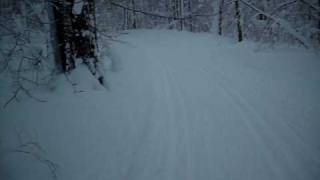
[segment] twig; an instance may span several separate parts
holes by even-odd
[[[20,93],[21,88],[20,87],[16,89],[13,96],[3,105],[3,108],[6,108],[7,106],[8,105],[14,100],[17,98],[19,91]]]
[[[50,173],[53,179],[57,179],[57,171],[59,167],[59,165],[50,160],[39,153],[36,152],[32,150],[24,150],[26,147],[35,146],[34,142],[33,144],[26,144],[22,145],[18,148],[12,151],[14,153],[21,153],[30,156],[34,158],[39,162],[47,166],[50,171]],[[39,146],[39,144],[36,145]]]
[[[13,100],[17,100],[17,98],[20,92],[24,92],[26,95],[32,99],[33,99],[39,102],[46,102],[48,101],[39,98],[31,94],[28,89],[27,89],[20,84],[19,83],[19,87],[15,90],[13,95],[11,97],[3,106],[3,108],[6,108]]]

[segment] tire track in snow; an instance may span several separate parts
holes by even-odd
[[[213,144],[209,141],[213,138],[211,135],[220,135],[216,133],[212,134],[206,131],[206,133],[198,132],[202,129],[194,129],[196,124],[198,128],[203,128],[207,125],[203,123],[207,123],[210,124],[210,122],[213,117],[208,117],[204,111],[200,112],[197,111],[197,107],[194,107],[194,104],[188,104],[187,99],[193,96],[192,92],[187,93],[187,92],[183,90],[189,88],[190,84],[185,84],[186,81],[179,81],[178,79],[179,75],[186,79],[184,71],[178,71],[177,69],[167,65],[168,72],[172,80],[171,84],[177,95],[177,101],[179,104],[181,110],[182,118],[178,118],[183,129],[184,133],[184,141],[186,141],[185,145],[187,162],[185,172],[188,179],[196,179],[195,173],[200,173],[195,171],[196,166],[195,161],[200,157],[204,157],[207,159],[211,157],[213,149],[207,147]],[[210,171],[208,166],[214,165],[216,169],[220,170],[227,171],[225,164],[217,163],[209,160],[197,165],[203,166],[206,163],[205,168]],[[202,148],[205,150],[201,151],[205,154],[196,154],[197,150],[194,149],[196,144],[196,139],[201,139],[203,147],[199,146],[195,148]],[[230,175],[222,173],[225,178],[230,179]],[[202,118],[207,119],[205,122],[201,121]],[[196,150],[193,152],[190,150],[192,149]],[[214,145],[220,146],[220,144],[216,144]],[[213,132],[217,129],[212,129]],[[195,124],[191,123],[194,122]]]
[[[169,114],[168,112],[168,117],[164,117],[170,122],[167,122],[167,124],[166,128],[170,129],[169,133],[167,138],[169,139],[169,143],[167,147],[169,148],[169,152],[166,155],[168,159],[167,160],[167,165],[166,163],[167,170],[166,179],[173,179],[175,174],[175,170],[176,170],[175,164],[177,164],[177,158],[176,160],[177,154],[177,146],[179,142],[177,138],[178,137],[177,132],[178,134],[177,128],[176,130],[177,125],[175,117],[175,109],[174,96],[173,96],[168,77],[167,69],[162,66],[160,63],[158,67],[161,67],[163,75],[163,90],[166,96],[165,97],[165,104],[167,107]]]
[[[157,160],[160,162],[152,162],[154,163],[158,163],[159,166],[157,167],[151,162],[146,162],[143,168],[146,169],[141,174],[138,179],[174,179],[176,170],[177,159],[178,153],[178,144],[179,144],[176,118],[176,114],[175,93],[171,85],[170,75],[165,67],[161,64],[155,59],[146,52],[144,52],[150,61],[152,70],[152,77],[154,81],[153,89],[155,98],[155,103],[150,121],[154,121],[153,126],[148,138],[150,142],[145,142],[145,148],[147,149],[147,153],[151,157],[151,161]],[[155,158],[151,156],[160,156],[161,160]],[[159,175],[165,176],[161,178]]]
[[[176,164],[176,146],[178,143],[175,137],[177,136],[173,124],[175,119],[174,114],[174,107],[172,90],[170,89],[169,76],[165,68],[158,68],[162,65],[158,63],[144,50],[138,46],[134,46],[143,54],[145,61],[151,68],[151,75],[153,90],[154,91],[152,99],[153,99],[151,106],[148,109],[148,116],[146,116],[148,125],[144,130],[143,137],[141,137],[138,144],[133,149],[130,156],[133,158],[125,176],[124,179],[172,179],[174,176],[174,167],[171,166]],[[161,177],[161,175],[166,177]]]
[[[267,141],[258,129],[257,126],[253,125],[256,124],[251,122],[250,123],[251,119],[257,119],[260,121],[259,117],[257,117],[255,113],[252,113],[251,108],[245,103],[243,103],[243,99],[240,97],[234,94],[233,90],[231,90],[226,86],[225,82],[224,82],[219,79],[224,79],[219,75],[214,79],[216,84],[218,85],[217,87],[221,89],[221,92],[225,93],[224,97],[229,100],[240,115],[243,120],[245,127],[251,132],[249,133],[253,135],[254,143],[256,144],[255,147],[260,148],[260,152],[262,153],[264,158],[263,158],[267,164],[268,167],[274,175],[274,177],[282,177],[279,179],[286,179],[282,174],[280,169],[278,169],[274,162],[277,160],[269,153],[263,150],[270,149],[270,146],[268,146],[263,142],[267,142]],[[205,69],[207,68],[200,68],[200,71],[206,74],[208,74],[208,70]],[[214,71],[215,69],[211,70]]]
[[[239,113],[241,114],[246,125],[253,135],[257,144],[261,145],[265,149],[269,149],[269,151],[263,152],[265,157],[268,163],[270,168],[276,173],[276,177],[282,177],[279,179],[288,179],[285,176],[287,173],[276,167],[280,165],[277,163],[281,158],[282,167],[292,174],[295,174],[295,172],[300,172],[299,169],[304,169],[308,170],[308,167],[304,167],[297,159],[297,157],[292,151],[292,150],[287,142],[279,136],[277,136],[277,133],[272,126],[268,122],[255,108],[249,101],[236,90],[236,88],[231,87],[229,82],[218,68],[215,68],[211,71],[214,72],[218,78],[215,79],[219,87],[223,89],[227,96],[233,103],[238,110]],[[298,176],[297,179],[306,179],[310,178],[310,174],[303,174],[297,173]],[[200,68],[201,72],[208,74],[208,70],[205,68]]]
[[[248,107],[249,110],[254,113],[256,117],[257,117],[262,121],[259,121],[262,129],[265,129],[262,127],[269,127],[267,128],[273,131],[269,134],[276,138],[272,139],[276,142],[280,142],[281,141],[286,144],[286,151],[289,152],[293,152],[291,151],[292,149],[288,147],[291,146],[297,146],[292,143],[297,143],[296,139],[297,141],[298,139],[299,145],[302,144],[307,147],[309,148],[305,149],[309,152],[303,155],[309,155],[309,159],[310,158],[313,159],[310,155],[315,154],[319,154],[319,151],[317,147],[315,147],[309,146],[309,144],[305,142],[304,138],[292,128],[286,120],[280,121],[281,124],[276,124],[279,125],[285,126],[282,130],[286,127],[286,130],[292,134],[289,134],[295,136],[295,138],[290,137],[289,138],[287,134],[279,133],[281,132],[275,130],[276,128],[273,124],[268,121],[268,119],[264,118],[254,105],[242,95],[241,95],[240,91],[233,87],[232,86],[230,82],[226,77],[225,73],[220,70],[219,69],[219,68],[215,70],[219,75],[220,82],[224,82],[224,85],[235,98],[239,100]],[[318,159],[314,159],[319,166],[320,166],[320,158],[316,158]],[[288,141],[292,141],[293,138],[296,142],[290,142]],[[283,136],[287,135],[286,137]]]
[[[130,149],[132,149],[127,156],[129,162],[125,172],[122,176],[122,179],[140,179],[141,173],[145,171],[145,165],[150,162],[143,160],[146,155],[146,151],[153,145],[151,141],[151,137],[153,137],[155,132],[156,123],[153,117],[153,112],[156,107],[156,101],[150,101],[147,102],[149,105],[142,107],[147,107],[146,109],[142,109],[140,105],[131,108],[130,111],[139,111],[138,116],[134,116],[134,118],[141,118],[146,120],[143,128],[139,128],[142,130],[141,135],[137,138],[136,143],[134,143]],[[149,63],[149,59],[138,46],[131,45],[135,50],[139,52],[140,60],[143,60],[145,64]],[[150,84],[146,77],[140,77],[142,78],[138,81],[134,84],[142,90],[146,82]],[[133,57],[137,56],[136,54],[132,54]],[[145,114],[141,114],[142,111]],[[134,115],[133,113],[130,114]],[[131,118],[133,117],[128,117]]]
[[[175,109],[176,115],[175,119],[176,125],[176,130],[180,132],[181,136],[180,134],[181,141],[178,142],[180,146],[181,150],[179,154],[181,156],[179,168],[185,167],[184,168],[186,169],[182,169],[182,172],[185,177],[181,177],[184,179],[192,179],[192,166],[191,155],[190,148],[191,150],[190,125],[190,116],[188,116],[188,111],[186,106],[186,102],[182,94],[181,86],[178,86],[178,82],[176,79],[176,74],[174,74],[172,70],[168,65],[164,63],[164,68],[165,68],[169,78],[168,80],[171,87],[171,91],[173,92],[175,101],[176,102]]]
[[[174,74],[171,68],[166,63],[156,60],[153,60],[154,65],[155,87],[155,94],[159,96],[158,99],[162,104],[165,108],[167,113],[163,120],[165,124],[164,128],[168,128],[168,132],[165,139],[169,140],[166,147],[169,147],[169,149],[164,156],[166,156],[166,162],[164,166],[168,172],[166,174],[167,179],[174,179],[175,177],[182,176],[183,179],[187,179],[191,178],[192,173],[191,152],[190,135],[189,131],[190,127],[190,122],[188,122],[188,118],[186,105],[183,97],[181,91],[181,87],[179,87]],[[157,74],[161,78],[156,78]],[[158,107],[161,109],[162,107]]]
[[[234,134],[242,136],[238,139],[243,140],[248,137],[247,143],[252,140],[252,144],[253,151],[258,151],[260,156],[253,156],[254,160],[252,162],[257,163],[261,167],[268,169],[266,177],[275,177],[272,179],[286,179],[292,176],[289,174],[297,174],[297,179],[307,179],[312,175],[300,174],[299,168],[306,170],[309,167],[303,167],[298,160],[290,150],[290,143],[285,142],[285,138],[280,136],[270,123],[236,88],[235,90],[223,73],[219,71],[217,67],[210,67],[213,73],[209,73],[207,65],[212,65],[205,63],[201,64],[192,62],[191,58],[187,59],[177,56],[161,56],[161,53],[165,54],[168,49],[164,48],[160,50],[156,48],[139,45],[139,50],[148,56],[149,63],[153,63],[152,77],[154,80],[154,91],[157,101],[152,108],[151,123],[152,129],[146,135],[150,141],[159,141],[157,145],[151,142],[146,142],[138,153],[140,158],[143,159],[145,154],[141,151],[148,151],[149,156],[158,155],[163,159],[158,168],[151,162],[145,162],[145,165],[141,165],[142,173],[137,173],[136,179],[178,179],[183,176],[179,171],[189,175],[184,177],[192,179],[191,176],[197,177],[196,174],[200,170],[194,170],[193,161],[201,156],[192,153],[191,149],[195,139],[199,139],[201,135],[215,135],[219,136],[219,133],[209,133],[193,134],[191,120],[191,116],[196,115],[192,105],[188,104],[188,96],[192,96],[192,90],[184,92],[183,88],[187,88],[193,85],[183,82],[179,82],[183,77],[179,79],[179,75],[186,75],[187,71],[174,71],[173,65],[182,68],[178,70],[187,70],[196,68],[194,73],[202,73],[202,77],[208,81],[217,84],[217,88],[209,86],[211,96],[207,98],[214,98],[221,95],[220,100],[226,99],[223,104],[230,105],[231,111],[236,111],[236,115],[240,115],[242,122],[236,122],[234,116],[231,117],[233,123],[240,125],[242,129],[237,130],[233,124],[229,125],[221,121],[216,128],[223,127],[226,131],[231,130],[236,130]],[[238,144],[234,146],[223,145],[218,141],[217,146],[224,146],[220,149],[231,147],[237,147]],[[203,152],[208,156],[211,147],[208,146]],[[232,170],[230,178],[237,174],[237,171]],[[223,157],[229,153],[220,152]],[[202,83],[196,83],[202,87],[208,87],[203,85]],[[203,128],[203,125],[196,125],[199,129]],[[228,133],[222,133],[218,140],[222,137]],[[228,139],[228,144],[232,143],[232,139]],[[155,146],[161,150],[154,150]],[[212,143],[207,140],[203,140],[207,143]],[[209,177],[213,175],[212,173],[208,173]],[[248,130],[248,134],[242,131]],[[205,163],[211,166],[213,163]],[[236,161],[231,161],[238,163],[238,158]],[[200,166],[205,162],[200,162]],[[231,165],[227,161],[226,165]],[[226,173],[231,172],[226,169]],[[180,61],[183,59],[187,61]]]

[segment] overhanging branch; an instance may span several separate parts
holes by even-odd
[[[177,17],[167,16],[159,14],[152,13],[137,9],[128,7],[114,2],[113,1],[109,1],[110,4],[117,7],[128,10],[133,12],[137,12],[145,15],[150,16],[166,19],[183,20],[187,19],[191,19],[195,17],[207,17],[214,16],[217,14],[209,14],[205,15],[201,14],[193,14],[181,17]]]
[[[277,24],[279,25],[285,30],[292,36],[302,45],[306,48],[308,49],[310,46],[306,39],[295,30],[294,28],[290,27],[289,23],[282,19],[277,18],[270,14],[265,12],[262,10],[258,8],[252,4],[244,0],[238,0],[248,7],[259,13],[264,15],[272,20]]]

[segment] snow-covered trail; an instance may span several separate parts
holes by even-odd
[[[320,166],[319,149],[311,147],[289,126],[283,122],[274,124],[260,113],[255,104],[252,104],[242,92],[232,85],[235,79],[228,79],[216,58],[215,53],[201,48],[203,41],[188,41],[187,37],[173,38],[162,34],[149,36],[148,32],[139,34],[133,38],[126,39],[129,47],[124,55],[120,55],[120,59],[124,59],[123,66],[132,73],[123,73],[128,75],[128,82],[133,82],[133,86],[128,87],[128,96],[137,97],[136,103],[141,97],[147,105],[138,112],[148,115],[146,119],[147,127],[139,129],[143,133],[139,147],[129,147],[134,153],[128,163],[129,167],[125,179],[250,179],[318,179]],[[124,51],[122,44],[117,55]],[[135,92],[143,92],[142,96],[135,94]],[[207,45],[217,45],[216,41]],[[136,104],[139,108],[142,104]]]
[[[320,97],[318,93],[320,89],[320,62],[316,55],[300,50],[293,52],[289,50],[265,52],[254,52],[255,44],[245,43],[237,45],[209,34],[196,34],[172,31],[140,30],[119,37],[120,42],[115,42],[111,45],[109,55],[114,60],[107,74],[109,92],[84,89],[93,86],[89,83],[81,85],[84,78],[83,69],[74,72],[74,76],[79,76],[80,81],[77,87],[80,93],[68,94],[58,88],[50,95],[47,103],[33,103],[23,102],[0,111],[3,121],[0,131],[4,138],[2,143],[15,147],[13,129],[31,129],[37,132],[38,141],[48,150],[49,158],[60,164],[59,179],[72,180],[92,179],[101,180],[214,180],[218,179],[243,180],[320,180],[320,143],[319,138],[320,120]],[[34,179],[34,175],[25,169],[24,163],[10,156],[4,159],[3,163],[17,174],[23,174],[23,179]],[[38,172],[42,172],[44,167],[31,166],[27,167],[38,167]]]

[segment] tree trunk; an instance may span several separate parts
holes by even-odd
[[[127,9],[123,9],[123,18],[124,16],[123,21],[122,30],[127,30],[128,28],[127,29],[128,25],[128,13]]]
[[[180,30],[182,31],[184,28],[184,19],[182,19],[184,15],[184,0],[180,0],[179,3],[179,10],[180,24]]]
[[[103,79],[98,68],[97,47],[96,17],[95,14],[95,0],[83,0],[79,1],[71,0],[53,0],[54,6],[54,16],[56,24],[56,36],[58,41],[59,47],[59,53],[60,57],[58,61],[61,64],[63,72],[68,72],[75,68],[75,58],[82,59],[83,63],[87,65],[92,74],[98,78],[101,84]]]
[[[172,10],[173,8],[173,14],[175,26],[173,26],[177,29],[178,29],[176,23],[176,21],[179,15],[179,14],[178,10],[179,12],[178,7],[179,5],[178,0],[174,0],[173,6]]]
[[[192,4],[191,0],[188,0],[188,12],[191,16],[192,12]],[[193,20],[192,16],[189,20],[189,27],[191,32],[193,32]]]
[[[132,24],[131,25],[133,29],[137,29],[137,24],[136,20],[137,16],[136,18],[136,13],[134,10],[132,13],[132,18],[131,16],[132,23],[131,21]],[[130,5],[132,9],[136,9],[136,7],[135,0],[131,0],[131,4]]]
[[[241,22],[241,16],[239,4],[239,0],[235,0],[235,10],[236,14],[235,16],[237,28],[237,32],[238,42],[244,41],[243,40],[243,34]]]
[[[166,0],[165,3],[165,5],[167,16],[172,16],[171,11],[172,7],[171,0]],[[168,18],[168,24],[169,26],[172,22],[172,19],[170,18]]]
[[[73,35],[72,28],[72,13],[73,1],[71,0],[62,1],[60,0],[56,0],[52,2],[54,3],[53,9],[54,17],[56,23],[55,28],[56,26],[56,34],[58,49],[59,58],[55,61],[60,64],[63,71],[64,72],[68,72],[75,68],[74,53],[72,47],[72,33]]]
[[[320,30],[320,19],[318,19],[318,30]],[[318,40],[320,44],[320,33],[318,33]],[[318,0],[318,7],[320,7],[320,0]],[[318,12],[318,17],[320,17],[320,12]]]
[[[223,20],[223,14],[224,0],[220,0],[219,9],[219,15],[218,19],[219,17],[218,22],[219,20],[218,25],[218,33],[221,37],[222,33],[223,29],[222,30]]]

